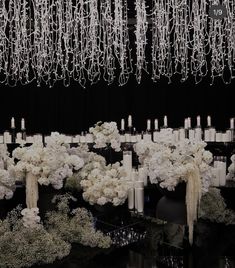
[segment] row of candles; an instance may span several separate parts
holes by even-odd
[[[211,117],[209,114],[207,117],[207,127],[203,130],[201,126],[201,117],[197,116],[196,120],[197,122],[196,127],[192,128],[191,117],[185,118],[184,121],[184,126],[180,128],[173,130],[174,138],[176,142],[183,139],[188,138],[191,140],[201,141],[202,139],[207,142],[231,142],[235,141],[235,135],[234,124],[235,118],[230,118],[230,128],[224,132],[218,131],[212,125],[211,121]],[[155,143],[158,139],[158,135],[159,131],[163,130],[168,128],[168,121],[167,116],[164,116],[163,121],[164,122],[163,126],[159,128],[159,124],[158,119],[154,119],[154,131],[151,131],[151,121],[149,118],[147,121],[147,127],[145,132],[142,132],[141,138],[149,140],[153,140]],[[121,142],[134,142],[138,141],[141,137],[137,137],[129,136],[136,130],[132,126],[132,117],[130,114],[128,117],[128,130],[129,131],[125,132],[125,120],[121,118],[121,133],[126,135],[121,137]]]
[[[191,123],[191,118],[189,117],[184,119],[184,127],[177,129],[173,129],[174,138],[176,142],[185,138],[189,138],[191,140],[199,141],[203,140],[207,142],[231,142],[235,141],[235,135],[234,122],[235,118],[230,118],[230,128],[224,132],[218,131],[212,126],[211,121],[211,116],[207,116],[207,127],[204,129],[202,129],[201,124],[201,117],[197,115],[197,124],[195,128],[192,128]],[[125,129],[125,119],[121,119],[121,129],[120,127],[121,141],[122,143],[126,142],[130,142],[134,143],[139,141],[143,139],[146,140],[151,140],[157,143],[159,131],[163,131],[168,128],[168,120],[166,115],[163,119],[164,125],[160,129],[158,119],[154,119],[154,129],[152,132],[151,125],[151,121],[149,118],[147,121],[147,126],[146,131],[142,131],[141,133],[137,133],[135,129],[132,124],[132,117],[130,114],[128,117],[128,127],[129,128]],[[21,120],[21,132],[16,133],[15,120],[13,117],[11,120],[11,132],[5,131],[0,137],[0,143],[19,143],[24,139],[27,143],[31,143],[39,140],[43,141],[43,136],[39,134],[31,136],[26,136],[25,120],[23,117]],[[67,143],[93,143],[93,135],[82,131],[81,135],[67,135]],[[46,143],[47,136],[44,141]]]
[[[184,119],[184,128],[187,129],[191,129],[192,127],[191,121],[191,117],[188,117]],[[196,118],[196,128],[200,128],[202,127],[201,122],[201,117],[199,114]],[[129,128],[133,128],[132,117],[130,114],[128,117],[127,126]],[[165,115],[163,119],[163,128],[167,128],[168,126],[168,117]],[[207,117],[207,128],[213,127],[212,126],[212,122],[211,117],[209,114]],[[154,121],[154,130],[158,130],[159,128],[159,121],[160,120],[156,119]],[[235,118],[230,118],[230,129],[234,129],[234,124]],[[151,126],[151,119],[148,119],[147,122],[147,127],[146,129],[150,131],[152,129]],[[125,119],[121,119],[121,130],[125,130]]]

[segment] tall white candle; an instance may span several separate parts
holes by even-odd
[[[184,123],[184,129],[188,129],[188,120],[189,119],[185,118]]]
[[[137,211],[137,212],[142,213],[144,209],[144,183],[140,181],[136,181],[138,182],[135,182],[135,207]]]
[[[121,119],[121,130],[124,130],[125,128],[125,120],[123,119]]]
[[[201,120],[200,116],[197,116],[197,127],[200,127],[201,125]]]
[[[149,118],[147,121],[147,130],[151,130],[151,120]]]
[[[128,182],[129,187],[128,192],[128,208],[130,209],[134,209],[134,200],[135,202],[134,195],[134,186],[133,182]]]
[[[231,118],[230,121],[230,129],[234,129],[234,118]]]
[[[208,115],[207,118],[207,126],[210,127],[211,127],[211,116]]]
[[[127,179],[130,180],[132,176],[132,152],[130,151],[123,151],[123,167],[127,174]]]
[[[189,140],[193,141],[194,139],[195,141],[195,130],[193,129],[189,129]]]
[[[11,119],[11,128],[15,128],[15,120],[13,116]]]
[[[184,128],[180,128],[179,131],[179,140],[181,141],[185,139],[185,129]]]
[[[154,122],[154,126],[155,130],[158,130],[158,119],[155,119]]]
[[[25,121],[23,117],[21,120],[21,129],[24,130],[25,128]]]
[[[167,117],[165,114],[164,119],[164,127],[167,127],[168,126]]]
[[[130,114],[128,117],[128,127],[132,127],[132,116]]]
[[[148,176],[147,178],[147,172],[145,168],[144,167],[140,167],[138,170],[138,179],[139,181],[143,181],[144,182],[144,186],[147,186],[147,180]]]
[[[191,128],[191,117],[188,117],[188,128]]]

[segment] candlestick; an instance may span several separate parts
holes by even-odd
[[[154,122],[154,126],[155,130],[158,130],[158,119],[155,119]]]
[[[197,116],[197,127],[200,127],[201,125],[201,120],[200,116]]]
[[[149,118],[147,121],[147,130],[150,130],[151,128],[151,120]]]
[[[132,127],[132,116],[130,114],[128,117],[128,127]]]
[[[207,126],[210,127],[211,127],[211,116],[208,115],[207,118]]]
[[[13,116],[11,119],[11,127],[12,129],[15,128],[15,120]]]
[[[164,119],[164,127],[167,127],[168,126],[167,117],[165,114]]]
[[[230,121],[230,129],[234,129],[234,118],[231,118]]]

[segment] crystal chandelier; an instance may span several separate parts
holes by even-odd
[[[134,24],[135,43],[130,42],[129,34],[130,32],[127,0],[0,0],[0,82],[10,86],[16,86],[18,82],[24,85],[36,80],[38,86],[45,84],[51,87],[58,81],[63,81],[64,86],[69,86],[72,80],[77,81],[84,88],[88,83],[95,84],[102,78],[110,85],[117,80],[121,86],[127,83],[133,72],[138,83],[142,82],[142,71],[151,71],[153,82],[165,77],[171,82],[172,78],[179,76],[182,82],[192,75],[198,84],[205,76],[210,75],[212,84],[216,77],[221,77],[225,83],[230,83],[234,75],[235,49],[235,4],[233,0],[222,0],[227,13],[225,18],[215,19],[208,16],[210,6],[220,4],[220,0],[153,0],[151,4],[151,11],[147,13],[146,0],[135,0],[135,19]],[[149,39],[151,47],[147,48],[147,35],[151,32]],[[147,56],[151,58],[151,69],[147,62]],[[134,71],[132,65],[133,59],[135,63]],[[131,53],[133,48],[136,53]]]

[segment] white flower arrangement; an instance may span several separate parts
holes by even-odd
[[[91,153],[90,161],[86,164],[84,166],[79,172],[81,180],[80,183],[81,187],[83,190],[83,196],[84,200],[88,202],[92,205],[96,204],[103,205],[107,203],[111,203],[112,205],[117,206],[123,204],[127,198],[128,186],[126,178],[126,174],[124,170],[120,165],[120,163],[111,164],[106,166],[105,160],[104,158],[93,153]]]
[[[226,177],[227,180],[235,180],[235,154],[233,154],[230,159],[231,161],[231,163],[229,167],[228,168],[228,173]]]
[[[189,227],[189,241],[191,245],[193,241],[193,226],[194,222],[197,218],[198,205],[200,201],[202,193],[207,192],[213,176],[213,169],[210,165],[213,159],[212,154],[208,151],[205,150],[206,142],[193,142],[187,139],[174,143],[173,135],[171,131],[166,131],[166,139],[164,139],[164,135],[160,135],[159,141],[155,144],[150,142],[147,144],[137,144],[135,147],[136,152],[140,154],[140,162],[147,168],[151,183],[159,183],[162,188],[166,188],[171,191],[174,191],[176,186],[181,182],[186,181],[186,194],[185,198],[187,210],[187,223]]]
[[[193,142],[186,139],[176,143],[174,146],[167,144],[162,144],[158,149],[152,156],[149,162],[149,175],[151,183],[160,183],[160,187],[166,188],[171,191],[175,189],[175,187],[179,182],[186,181],[188,176],[188,173],[193,170],[195,166],[199,169],[199,173],[201,178],[202,188],[202,192],[207,192],[211,182],[213,175],[212,171],[213,169],[210,165],[213,159],[212,154],[204,149],[207,143],[203,142]]]
[[[38,216],[39,212],[39,209],[37,208],[32,208],[30,209],[26,208],[21,211],[21,215],[23,216],[22,221],[23,221],[23,225],[27,228],[35,228],[40,227],[40,217]]]
[[[9,157],[9,152],[8,154],[7,148],[5,144],[1,144],[0,147],[0,200],[5,198],[8,199],[12,198],[15,190],[15,179],[14,168],[14,164],[13,160]]]
[[[116,151],[120,151],[121,150],[120,145],[121,147],[120,136],[116,122],[106,122],[102,123],[101,121],[95,124],[95,126],[90,128],[89,131],[94,137],[94,143],[95,143],[94,147],[97,148],[103,148],[107,147],[107,144],[110,144],[111,148],[112,148]]]
[[[178,142],[174,142],[174,136],[171,129],[166,129],[158,134],[158,142],[146,141],[141,141],[135,144],[134,148],[139,158],[141,164],[147,168],[151,183],[160,183],[160,187],[166,188],[171,191],[174,190],[177,184],[187,179],[187,174],[195,165],[199,168],[202,184],[202,191],[207,192],[213,176],[213,169],[210,165],[213,159],[212,154],[208,151],[205,150],[206,144],[205,142],[197,142],[186,139]]]
[[[65,178],[72,176],[74,170],[76,171],[80,169],[84,164],[83,159],[76,155],[73,155],[68,152],[68,148],[65,142],[65,136],[58,133],[52,133],[52,134],[45,148],[42,143],[38,142],[33,143],[30,147],[19,147],[14,150],[12,154],[14,159],[19,160],[15,166],[15,170],[17,178],[22,180],[25,178],[26,172],[30,172],[38,178],[38,183],[42,185],[47,185],[51,184],[55,189],[61,189],[63,186],[63,182]]]

